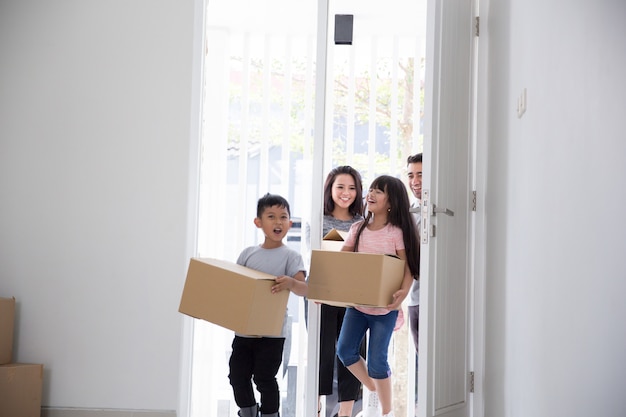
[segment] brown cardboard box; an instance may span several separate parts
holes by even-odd
[[[391,302],[393,293],[399,289],[403,280],[405,261],[394,256],[349,252],[338,252],[319,250],[312,251],[310,272],[308,282],[308,299],[333,305],[344,306],[353,306],[357,305],[385,307]]]
[[[15,298],[0,298],[0,365],[12,362],[12,354],[14,333],[15,311]]]
[[[253,335],[280,336],[290,291],[282,291],[276,294],[270,293],[275,277],[231,262],[205,258],[191,258],[179,309],[181,313],[213,323],[242,334]]]
[[[42,388],[43,378],[43,364],[17,364],[8,364],[0,365],[0,416],[13,417],[40,417],[41,413]]]
[[[345,240],[349,232],[344,231],[340,231],[333,228],[323,238],[321,245],[321,250],[337,251],[341,251]]]

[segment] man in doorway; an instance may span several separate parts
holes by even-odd
[[[415,199],[411,206],[411,210],[419,233],[421,229],[421,210],[422,176],[422,153],[418,153],[407,158],[407,175],[408,185]],[[420,284],[419,280],[415,280],[411,289],[409,296],[408,313],[409,311],[409,324],[413,338],[416,352],[418,352],[419,305],[419,290]]]
[[[410,155],[407,159],[407,180],[409,188],[415,198],[411,206],[411,211],[419,234],[421,230],[421,210],[422,188],[422,152],[414,155]],[[420,280],[414,280],[408,298],[408,305],[409,325],[413,338],[416,354],[418,351],[419,312],[419,300]],[[415,395],[416,411],[417,413],[417,357],[416,364],[415,383],[416,391]]]

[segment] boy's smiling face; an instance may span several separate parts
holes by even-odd
[[[284,238],[292,225],[292,222],[287,208],[276,205],[265,209],[260,217],[255,218],[254,222],[257,227],[262,229],[265,236],[265,245],[269,244],[273,244],[277,246],[281,245]]]

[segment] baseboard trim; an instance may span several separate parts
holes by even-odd
[[[91,409],[69,408],[42,407],[41,413],[41,417],[176,417],[176,411],[136,410],[108,409]]]

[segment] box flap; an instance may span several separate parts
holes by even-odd
[[[348,234],[348,232],[344,231],[336,230],[338,229],[332,228],[323,238],[323,240],[336,241],[345,241],[346,238]]]
[[[276,277],[272,275],[243,266],[232,262],[210,258],[191,258],[195,261],[201,262],[208,265],[214,266],[226,271],[245,276],[248,278],[257,279],[265,279],[273,281]]]

